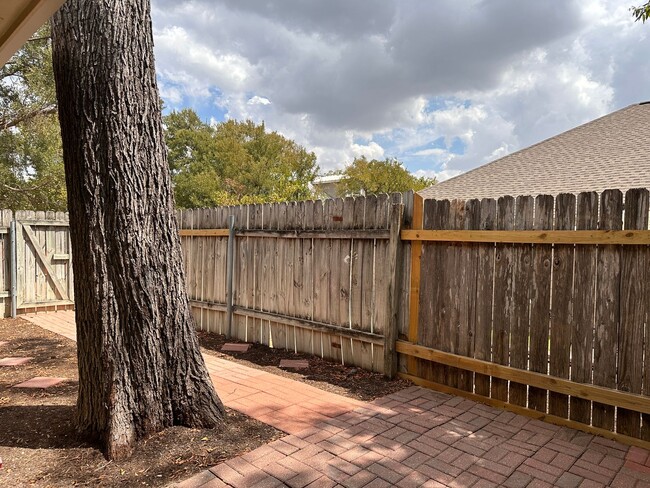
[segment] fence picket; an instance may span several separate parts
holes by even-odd
[[[595,385],[616,389],[617,347],[611,347],[613,341],[618,338],[620,295],[620,246],[606,245],[598,248],[595,322],[594,339],[594,360],[593,381]],[[603,230],[622,230],[623,194],[618,190],[605,190],[600,197],[600,209],[599,228]],[[595,402],[593,402],[592,425],[613,431],[615,426],[615,407]]]
[[[495,279],[499,286],[495,286],[494,299],[493,338],[492,348],[493,362],[504,365],[509,365],[509,349],[510,327],[514,313],[512,298],[513,292],[513,280],[514,252],[512,244],[497,244],[495,258]],[[497,230],[513,230],[515,223],[515,199],[509,196],[497,199]],[[507,401],[508,393],[507,381],[492,377],[492,387],[491,392],[492,398],[502,401]]]
[[[648,301],[647,267],[650,263],[646,263],[647,246],[627,246],[622,250],[621,265],[620,336],[618,374],[618,390],[640,394],[642,390],[643,358],[644,324],[647,312],[646,308]],[[630,230],[648,228],[648,212],[649,206],[648,189],[633,189],[626,192],[625,197],[624,228]],[[634,437],[640,437],[640,413],[621,408],[617,411],[617,432]]]
[[[313,263],[312,257],[313,249],[313,239],[302,239],[302,263],[303,270],[301,274],[302,278],[302,284],[300,296],[300,307],[299,311],[300,317],[313,320],[313,290],[314,286]],[[302,207],[300,229],[307,230],[313,230],[313,213],[314,201],[301,202]],[[300,333],[299,350],[313,353],[314,335],[313,331],[301,329]]]
[[[352,240],[340,240],[340,288],[339,317],[340,325],[347,328],[352,328],[351,317],[351,306],[350,297],[351,293],[352,263],[353,255]],[[354,197],[348,197],[343,200],[341,229],[350,229],[354,227]],[[352,339],[348,338],[340,337],[342,360],[343,364],[354,364],[353,355]]]
[[[528,355],[530,306],[530,293],[533,270],[532,245],[528,244],[517,244],[513,246],[514,273],[513,306],[517,312],[511,316],[510,345],[510,365],[523,370],[528,369]],[[533,229],[534,203],[534,198],[529,196],[523,197],[516,198],[515,230],[529,230]],[[527,387],[523,384],[512,382],[510,384],[509,402],[521,406],[527,406]]]
[[[420,326],[418,332],[418,343],[440,349],[448,343],[448,332],[443,325],[445,313],[444,307],[436,305],[443,303],[445,288],[446,270],[444,266],[446,259],[447,247],[446,243],[423,243],[422,247],[421,268],[421,276],[434,277],[436,279],[424,279],[421,283],[419,306],[420,316]],[[424,229],[444,229],[448,220],[450,202],[445,200],[426,200],[424,204]],[[420,362],[419,367],[423,376],[444,385],[446,380],[447,367],[437,364]]]
[[[277,312],[281,314],[285,314],[287,310],[287,293],[290,292],[289,285],[287,257],[287,246],[284,239],[276,239],[275,246],[276,278],[277,300]],[[274,348],[287,348],[287,331],[285,325],[272,322],[270,328],[271,341]],[[278,230],[286,229],[288,216],[288,207],[286,203],[282,203],[278,205],[277,216],[277,220],[272,222],[274,228]]]
[[[340,310],[341,294],[340,290],[341,278],[341,240],[331,240],[330,263],[331,267],[329,293],[330,293],[329,304],[328,322],[337,325],[341,325],[340,314]],[[339,198],[326,201],[326,216],[328,229],[335,230],[341,229],[342,225],[343,211],[343,200]],[[329,338],[331,345],[331,357],[337,362],[342,362],[341,342],[340,337],[331,335]]]
[[[312,257],[313,265],[314,283],[313,287],[314,313],[313,319],[318,322],[326,322],[329,304],[329,247],[332,241],[321,239],[314,239],[314,248]],[[313,212],[313,223],[314,229],[325,229],[325,211],[323,202],[318,200],[314,203]],[[318,356],[325,357],[325,348],[327,344],[328,334],[322,331],[314,332],[315,340],[314,350]],[[327,355],[329,358],[329,349]]]
[[[569,378],[573,292],[574,245],[555,245],[554,250],[552,288],[552,303],[550,333],[550,361],[549,370],[551,375],[563,378]],[[572,194],[561,194],[556,198],[555,225],[555,230],[573,230],[575,226],[576,196]],[[568,418],[568,399],[567,395],[551,392],[549,396],[549,413],[564,418]]]
[[[478,248],[478,263],[476,293],[476,314],[474,355],[476,359],[491,361],[492,322],[493,304],[495,253],[495,245],[491,243],[479,243]],[[495,230],[497,202],[493,199],[483,199],[480,203],[480,218],[479,229],[484,230]],[[475,374],[475,390],[477,394],[490,397],[490,377],[482,374]]]
[[[533,273],[531,287],[530,340],[529,369],[535,372],[548,374],[549,358],[549,317],[551,293],[552,246],[545,244],[536,244],[533,248]],[[549,195],[538,195],[535,200],[534,230],[553,230],[553,220],[554,198]],[[546,413],[547,409],[547,390],[530,386],[529,391],[528,405],[531,409]]]
[[[11,255],[9,228],[13,216],[11,210],[2,210],[0,213],[0,229],[4,231],[0,236],[0,292],[3,296],[0,299],[0,318],[11,315],[11,263],[10,259]]]
[[[466,357],[474,357],[475,351],[476,321],[476,298],[478,267],[478,244],[464,243],[457,247],[457,261],[460,266],[458,270],[459,280],[457,297],[459,301],[458,316],[457,340],[458,344],[457,349],[460,354]],[[456,219],[456,228],[468,230],[478,229],[480,222],[480,201],[474,199],[463,202],[462,219]],[[473,391],[474,375],[471,371],[459,369],[458,388],[467,391]]]
[[[383,335],[386,329],[386,326],[389,319],[385,305],[389,299],[389,283],[391,278],[389,276],[390,271],[386,265],[388,261],[388,240],[374,240],[374,264],[373,299],[373,317],[372,321],[373,327],[373,333]],[[390,199],[389,195],[385,194],[380,194],[377,198],[377,203],[375,217],[375,229],[389,229]],[[383,371],[384,356],[383,345],[376,344],[372,346],[373,350],[373,371]]]
[[[572,352],[571,357],[571,380],[577,383],[592,383],[592,361],[594,318],[595,308],[596,254],[597,249],[593,246],[576,246],[575,254],[574,298],[571,333]],[[588,230],[597,229],[598,223],[598,195],[594,192],[579,193],[577,200],[577,217],[576,226],[578,230]],[[573,397],[570,400],[570,418],[589,425],[591,418],[591,402]]]

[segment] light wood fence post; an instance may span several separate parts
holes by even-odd
[[[411,247],[411,274],[410,293],[408,338],[409,342],[418,343],[419,308],[420,286],[420,273],[421,265],[422,245],[422,241],[413,241]],[[414,194],[413,211],[411,229],[416,230],[423,229],[423,213],[424,199],[417,193]],[[417,358],[410,356],[407,359],[407,370],[409,374],[416,375]]]
[[[391,208],[390,219],[390,233],[387,260],[389,283],[389,291],[387,305],[388,314],[387,312],[388,322],[384,330],[384,375],[389,378],[393,378],[396,374],[398,365],[397,354],[395,346],[398,334],[399,322],[399,312],[401,273],[401,258],[402,246],[400,234],[400,230],[404,208],[404,204],[393,204]]]

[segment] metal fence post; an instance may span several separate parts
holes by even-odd
[[[229,229],[227,248],[227,295],[226,299],[227,301],[227,336],[229,339],[232,335],[233,307],[233,285],[234,251],[235,229],[235,216],[231,215],[228,219],[228,231]]]
[[[10,288],[11,300],[11,317],[14,318],[17,316],[17,250],[16,227],[16,222],[13,218],[10,223],[10,248],[11,274],[10,278],[11,282]]]

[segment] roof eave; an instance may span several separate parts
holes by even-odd
[[[32,0],[28,2],[20,2],[20,0],[4,0],[9,2],[26,3],[24,9],[18,9],[15,15],[10,18],[2,19],[2,27],[4,27],[0,32],[0,66],[4,65],[24,44],[63,4],[66,0]]]

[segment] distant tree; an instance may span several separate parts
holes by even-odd
[[[418,177],[409,172],[402,163],[394,159],[376,160],[370,160],[363,157],[356,159],[340,173],[342,178],[338,185],[339,192],[343,195],[370,194],[401,192],[411,190],[418,191],[436,183],[435,178]]]
[[[638,7],[631,7],[632,13],[635,18],[635,22],[641,20],[644,24],[646,20],[650,19],[650,0],[644,4]]]
[[[231,120],[212,126],[201,121],[197,114],[190,108],[164,116],[167,146],[169,151],[169,162],[173,177],[176,202],[180,208],[205,207],[228,204],[304,200],[311,196],[310,184],[316,176],[318,169],[315,155],[294,142],[275,132],[267,132],[263,123],[258,125],[251,121],[241,122]]]
[[[40,29],[0,70],[0,208],[43,210],[66,210],[65,182],[59,126],[56,114],[57,109],[52,68],[52,55],[49,23]]]

